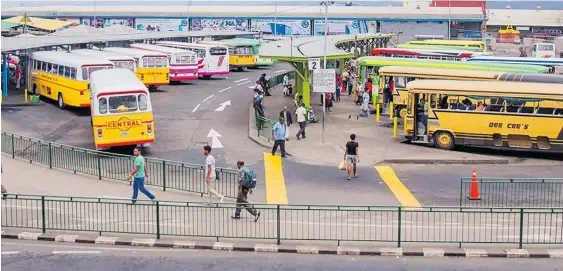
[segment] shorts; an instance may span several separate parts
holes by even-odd
[[[355,155],[350,155],[348,154],[346,159],[347,163],[347,164],[352,165],[358,164],[357,163],[357,156]]]

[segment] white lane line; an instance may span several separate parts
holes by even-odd
[[[227,88],[221,90],[218,92],[221,92],[231,89],[231,87],[227,87]]]
[[[65,245],[53,245],[49,244],[31,243],[22,243],[2,242],[2,245],[15,245],[19,246],[40,247],[62,248],[75,249],[92,249],[92,247],[83,246]],[[131,248],[127,248],[107,247],[96,244],[96,249],[102,250],[125,251],[139,251],[137,250],[160,252],[164,251],[169,252],[180,252],[185,253],[191,250],[180,250],[158,249],[152,249],[141,247]],[[197,250],[192,250],[195,251]]]
[[[82,251],[77,250],[73,251],[53,251],[52,253],[55,255],[67,254],[71,255],[86,254],[101,254],[101,251]]]
[[[236,83],[243,82],[241,81],[251,80],[248,78],[244,78],[239,80],[233,81]]]
[[[199,103],[193,110],[192,113],[196,112],[200,105]]]
[[[1,255],[16,255],[20,253],[20,251],[3,251],[2,250]]]
[[[202,101],[204,102],[213,97],[215,95],[213,94],[209,96]]]
[[[287,71],[285,70],[279,70],[277,71],[273,72],[275,73],[281,73]]]
[[[236,85],[239,86],[250,83],[250,81],[247,81],[243,82]]]
[[[254,89],[254,86],[250,86],[249,89]]]

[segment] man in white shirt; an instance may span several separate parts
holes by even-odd
[[[205,163],[205,179],[207,190],[209,197],[209,202],[212,203],[213,201],[213,196],[220,199],[219,203],[222,203],[224,199],[224,196],[217,192],[215,189],[214,181],[217,179],[216,172],[215,160],[211,152],[211,147],[207,145],[208,146],[204,146],[204,155],[206,156]]]
[[[299,141],[300,137],[301,136],[303,137],[301,138],[306,138],[305,134],[307,110],[304,107],[301,103],[296,111],[297,121],[299,125],[300,129],[297,134],[296,136]]]

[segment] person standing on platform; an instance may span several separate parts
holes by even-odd
[[[291,114],[287,109],[287,106],[284,106],[284,108],[281,112],[280,110],[280,118],[282,118],[285,120],[286,126],[286,141],[289,141],[289,133],[291,124],[293,124],[293,122]]]
[[[140,191],[144,194],[151,200],[154,202],[157,198],[145,188],[144,185],[145,179],[150,178],[145,166],[146,164],[145,158],[141,154],[141,149],[137,147],[134,150],[134,154],[136,157],[134,161],[134,168],[131,172],[127,178],[129,182],[133,176],[134,177],[133,182],[133,188],[132,203],[135,204],[137,200],[138,192]]]
[[[272,137],[275,141],[274,140],[274,145],[272,149],[272,155],[276,155],[275,154],[279,145],[281,152],[281,157],[284,158],[286,157],[285,149],[286,133],[286,126],[284,122],[284,119],[280,117],[278,122],[273,126],[272,133]]]
[[[299,129],[300,128],[296,136],[299,141],[301,135],[302,138],[306,138],[305,132],[306,128],[307,114],[307,110],[305,109],[303,104],[300,104],[296,112],[297,121],[299,125]]]

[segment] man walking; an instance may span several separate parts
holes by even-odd
[[[301,136],[303,137],[301,138],[306,138],[305,131],[306,128],[307,112],[303,105],[301,103],[296,111],[297,120],[299,125],[300,130],[298,132],[296,136],[299,141],[300,137]]]
[[[284,106],[284,108],[281,112],[280,110],[280,118],[282,118],[285,120],[286,126],[286,133],[285,138],[286,136],[286,141],[289,141],[289,133],[290,127],[293,122],[291,114],[287,109],[287,106]]]
[[[252,194],[252,188],[246,185],[246,180],[251,178],[255,178],[255,174],[244,166],[244,161],[237,161],[237,167],[239,170],[239,184],[237,200],[237,207],[234,216],[231,217],[234,219],[240,219],[240,214],[243,207],[251,214],[255,217],[254,221],[257,222],[260,216],[260,212],[255,209],[250,207],[248,199],[248,193]]]
[[[145,189],[144,184],[145,178],[148,179],[149,177],[148,173],[145,167],[145,160],[141,153],[141,149],[138,147],[134,149],[134,154],[136,157],[134,161],[134,168],[131,172],[127,178],[128,182],[134,176],[133,183],[133,188],[132,203],[135,204],[136,202],[139,190],[154,202],[156,198],[152,193]]]
[[[207,145],[204,148],[204,155],[206,156],[205,163],[205,179],[207,190],[209,197],[209,203],[213,203],[213,198],[215,197],[220,199],[218,203],[222,203],[225,197],[216,191],[214,182],[217,178],[216,173],[215,159],[211,153],[211,147]]]
[[[347,163],[347,166],[348,180],[351,180],[351,172],[353,168],[354,179],[358,177],[357,170],[357,163],[360,161],[359,156],[359,150],[358,143],[354,140],[356,139],[356,135],[351,133],[350,137],[351,141],[347,142],[344,157]]]
[[[281,157],[285,159],[285,146],[286,126],[284,123],[284,119],[280,117],[278,122],[273,126],[272,133],[272,137],[275,141],[274,144],[272,151],[272,155],[276,155],[275,154],[279,145],[281,152]]]

